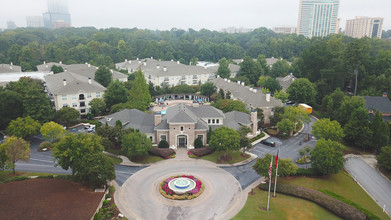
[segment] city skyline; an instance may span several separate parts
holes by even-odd
[[[191,4],[189,2],[172,0],[160,1],[153,0],[146,2],[131,2],[123,0],[115,0],[111,1],[97,0],[96,1],[88,0],[79,1],[73,0],[68,0],[68,8],[72,18],[72,26],[76,27],[91,26],[98,28],[107,28],[111,27],[126,28],[131,28],[169,30],[173,28],[187,29],[190,28],[197,30],[204,28],[211,30],[220,30],[224,28],[233,27],[239,28],[241,27],[253,29],[253,28],[264,27],[271,29],[278,26],[297,26],[299,7],[299,0],[294,1],[288,0],[278,0],[271,2],[261,2],[253,0],[245,0],[239,3],[219,0],[213,2],[209,1],[201,0]],[[391,8],[391,2],[387,0],[376,0],[357,3],[357,1],[351,0],[341,0],[338,17],[341,18],[340,27],[344,28],[347,19],[352,19],[357,16],[380,17],[384,18],[383,30],[391,29],[391,16],[386,9]],[[32,1],[24,0],[9,1],[2,7],[0,7],[0,28],[6,28],[6,22],[10,20],[14,21],[18,27],[26,27],[26,16],[36,16],[48,11],[48,7],[47,0],[36,0]]]

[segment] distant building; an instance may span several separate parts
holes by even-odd
[[[346,21],[345,31],[345,35],[348,36],[355,38],[369,37],[372,38],[378,38],[380,39],[382,35],[382,30],[383,20],[385,19],[378,17],[373,18],[369,17],[366,17],[356,16],[355,19],[350,19]]]
[[[220,31],[222,32],[231,34],[236,33],[245,33],[253,31],[252,29],[240,27],[241,28],[231,27],[227,27],[229,28],[224,28]]]
[[[380,96],[364,96],[363,99],[364,97],[366,107],[369,113],[371,118],[372,118],[376,111],[378,111],[382,114],[383,118],[383,120],[387,121],[391,121],[391,102],[388,97],[386,92],[382,94],[384,95]]]
[[[330,34],[338,33],[339,23],[338,25],[338,20],[339,0],[300,0],[299,12],[297,30],[297,35],[303,35],[308,38],[317,37],[324,37]]]
[[[284,34],[292,34],[296,33],[296,29],[298,28],[294,27],[286,27],[280,26],[282,27],[274,27],[273,30],[275,33]]]
[[[48,12],[43,13],[43,18],[44,26],[47,28],[53,29],[65,27],[70,27],[71,25],[71,16],[70,16],[66,2],[63,0],[48,0]]]
[[[43,24],[43,17],[41,16],[28,16],[26,17],[27,27],[41,27],[45,26]]]
[[[12,30],[12,29],[16,29],[17,27],[17,26],[14,21],[10,20],[8,21],[7,22],[7,29]]]

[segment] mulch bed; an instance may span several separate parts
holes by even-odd
[[[11,182],[0,185],[0,219],[91,219],[97,208],[104,193],[95,193],[89,188],[80,184],[66,180],[60,179],[30,179],[28,180]]]

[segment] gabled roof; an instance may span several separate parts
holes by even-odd
[[[278,77],[276,78],[281,86],[283,91],[286,91],[287,89],[292,83],[296,78],[297,77],[295,77],[291,74],[288,75],[284,77]]]
[[[242,112],[236,111],[230,111],[232,112],[228,112],[225,114],[226,118],[224,121],[224,126],[226,126],[236,130],[238,130],[242,125],[249,126],[252,124],[250,115]]]
[[[71,72],[63,72],[57,74],[49,75],[44,77],[49,91],[53,94],[73,94],[77,93],[81,91],[88,92],[102,92],[107,89],[92,79],[91,80],[91,85],[88,78]],[[64,86],[64,78],[67,84]]]
[[[138,129],[140,132],[145,133],[154,133],[154,116],[150,114],[148,114],[136,109],[125,109],[121,111],[105,117],[103,119],[99,120],[102,124],[108,123],[109,126],[114,126],[116,125],[116,121],[119,120],[122,122],[123,128],[129,128]]]
[[[363,99],[364,97],[366,108],[369,110],[378,111],[382,113],[391,113],[391,101],[387,98],[389,97],[375,96],[364,96]]]
[[[22,72],[21,68],[22,67],[13,65],[7,64],[0,64],[0,73],[9,73],[18,72]]]
[[[167,110],[167,112],[163,119],[166,119],[168,124],[173,123],[195,123],[197,122],[197,118],[193,113],[192,111],[187,108],[189,107],[182,103],[179,104],[171,107],[170,106]]]
[[[276,106],[282,107],[283,105],[281,101],[273,97],[270,97],[270,101],[268,103],[266,100],[266,94],[265,94],[260,90],[256,90],[243,85],[233,82],[229,82],[222,78],[219,77],[212,80],[211,80],[216,86],[217,87],[224,90],[230,91],[233,96],[243,101],[246,105],[250,105],[254,108],[269,108],[278,107]],[[250,92],[250,89],[254,90]],[[255,91],[257,92],[252,92]]]

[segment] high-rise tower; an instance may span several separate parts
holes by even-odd
[[[300,0],[299,13],[297,32],[298,35],[303,35],[310,38],[313,37],[322,37],[326,36],[330,34],[338,33],[338,18],[339,0]]]
[[[47,28],[56,29],[54,28],[69,27],[71,26],[71,16],[70,16],[66,2],[63,0],[48,0],[48,12],[43,13],[44,26]]]
[[[382,32],[383,18],[378,17],[374,18],[366,17],[362,17],[356,16],[355,19],[350,19],[346,21],[345,31],[345,35],[348,36],[355,38],[361,38],[366,36],[372,38],[381,38]]]

